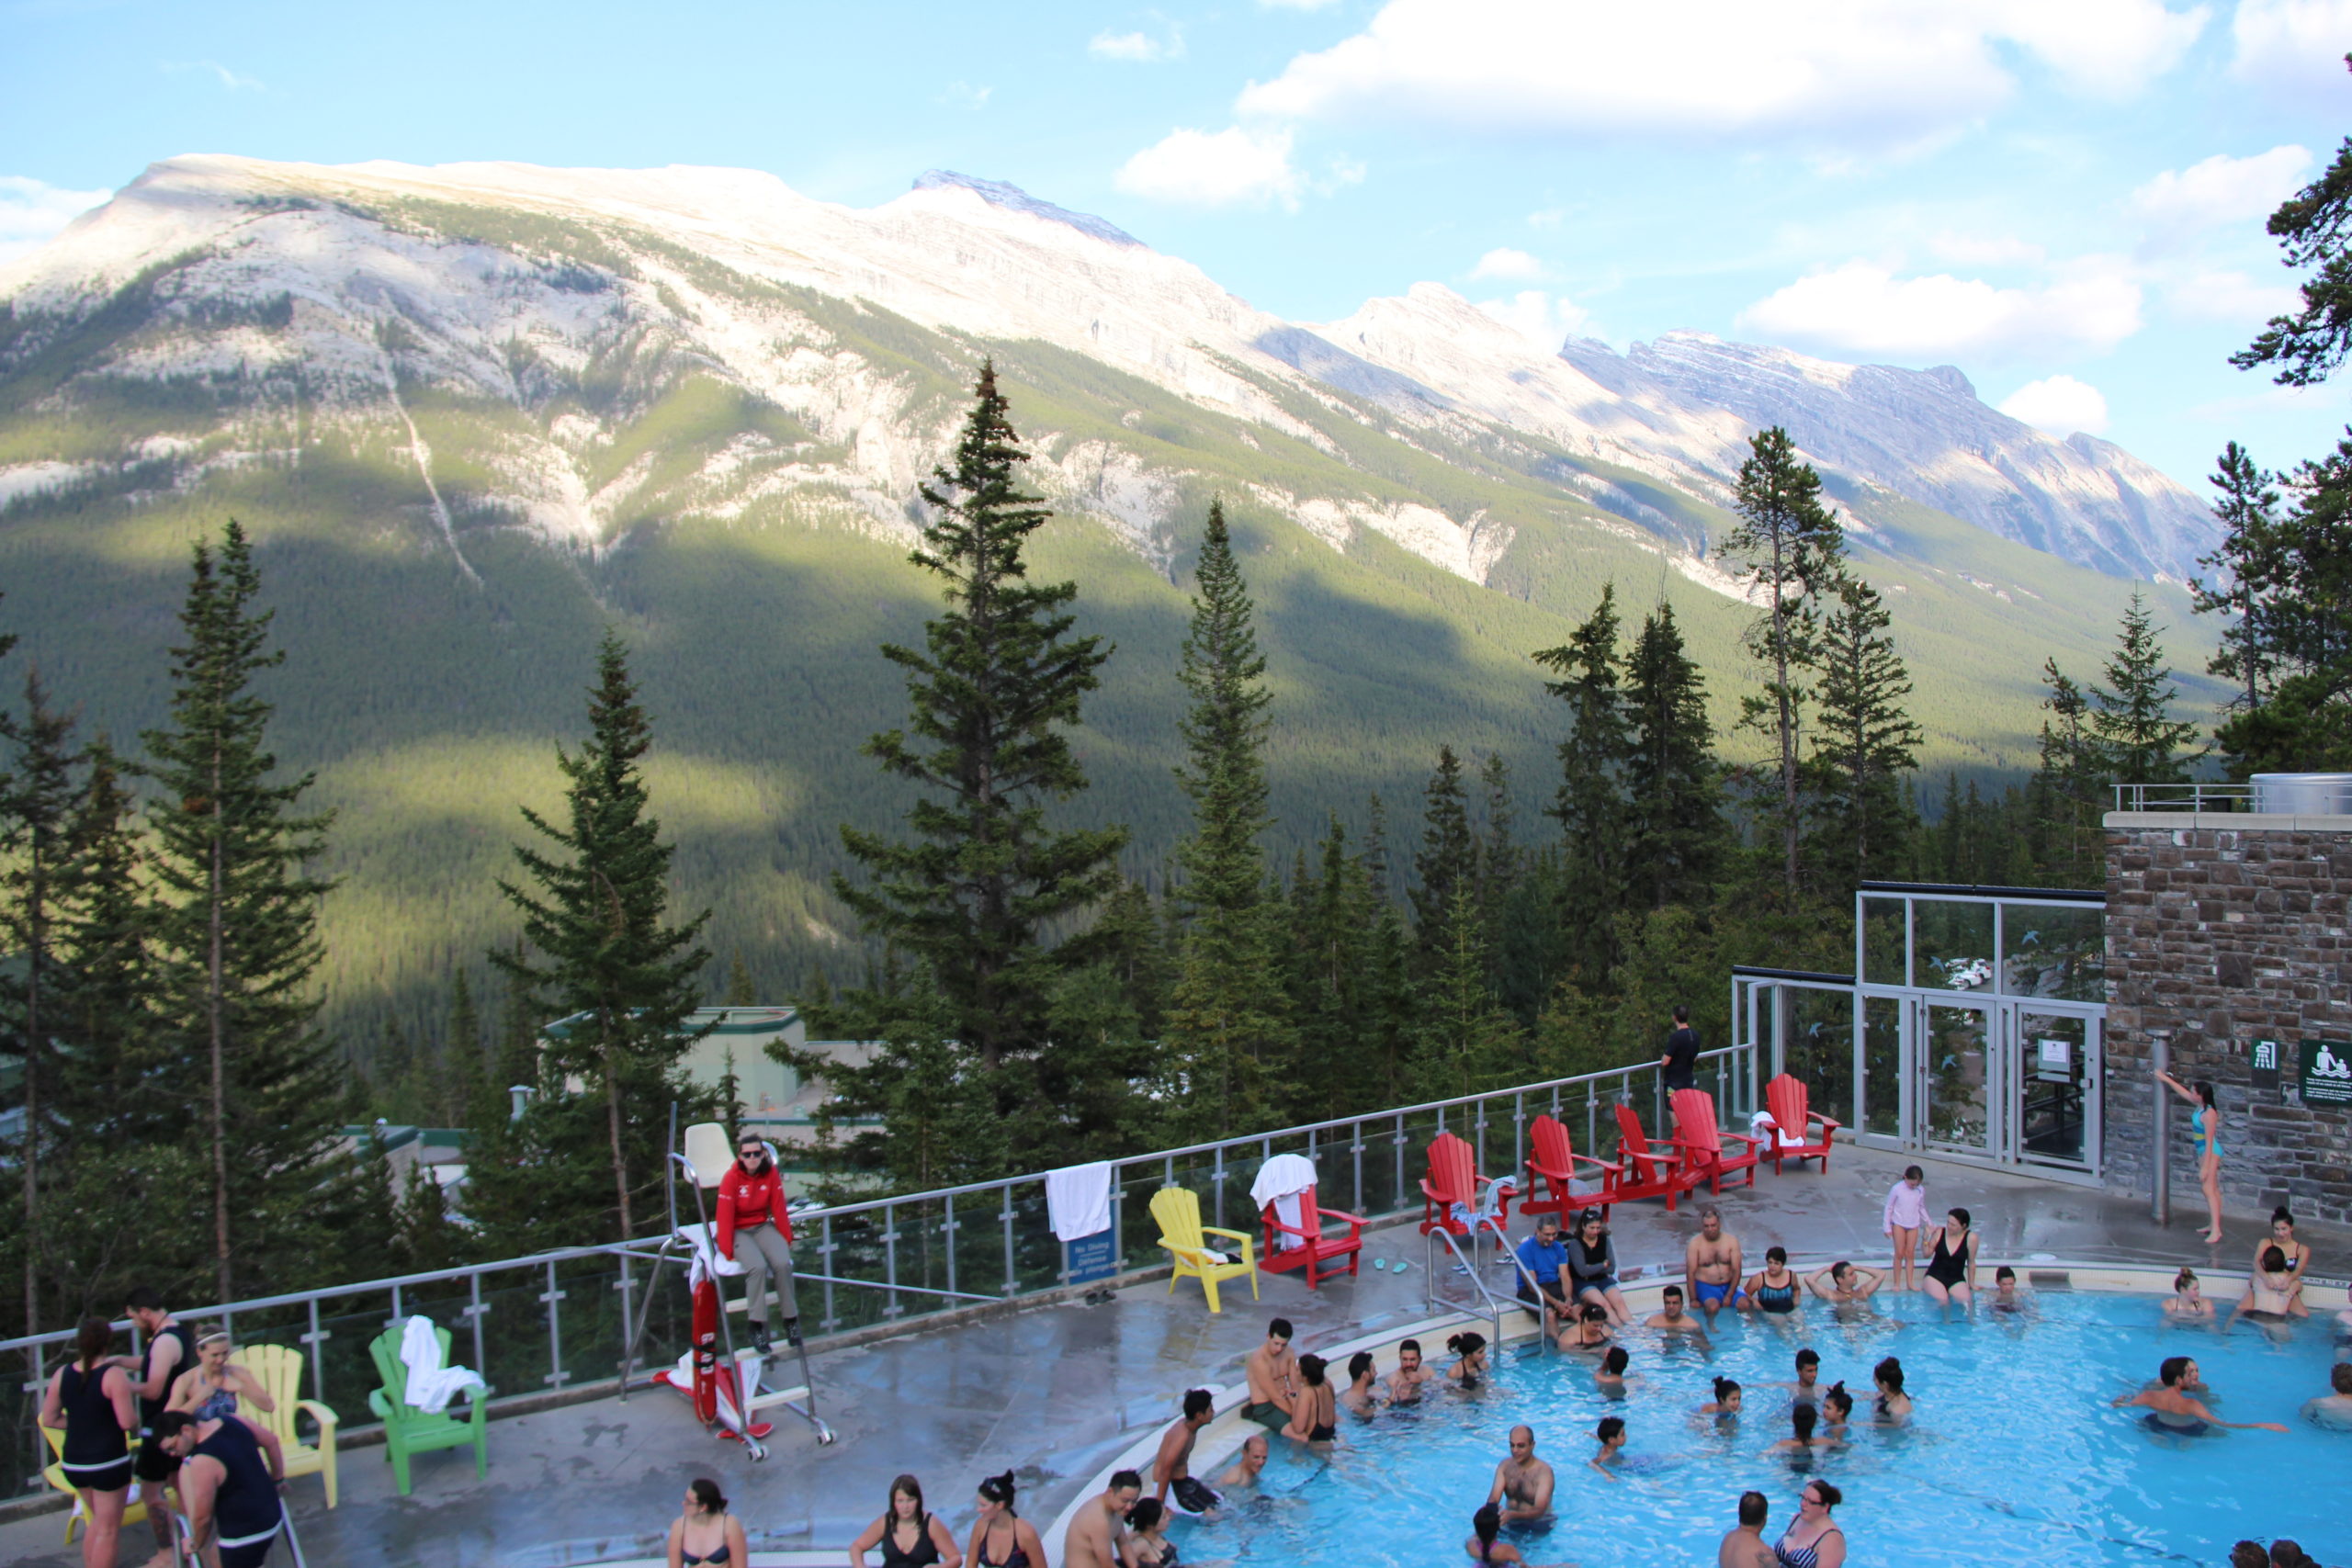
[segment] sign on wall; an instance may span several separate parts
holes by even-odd
[[[2251,1089],[2255,1096],[2260,1099],[2277,1099],[2281,1077],[2281,1044],[2276,1040],[2255,1040],[2250,1048]]]
[[[2352,1105],[2352,1043],[2340,1041],[2305,1040],[2301,1043],[2301,1096],[2305,1106],[2331,1106]]]

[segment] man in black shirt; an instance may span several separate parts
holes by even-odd
[[[1695,1087],[1695,1067],[1701,1047],[1698,1035],[1689,1023],[1688,1004],[1677,1004],[1672,1010],[1672,1018],[1676,1026],[1668,1038],[1665,1054],[1660,1062],[1663,1086],[1668,1093]]]

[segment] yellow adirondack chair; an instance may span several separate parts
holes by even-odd
[[[62,1466],[63,1431],[41,1427],[40,1430],[51,1451],[53,1462],[43,1468],[42,1476],[48,1485],[74,1499],[65,1528],[65,1543],[70,1546],[74,1543],[86,1523],[87,1514],[80,1495],[67,1478]],[[147,1517],[146,1506],[138,1497],[135,1481],[128,1498],[122,1522],[125,1527],[144,1521]],[[175,1509],[179,1506],[176,1489],[167,1490],[167,1498]]]
[[[337,1505],[336,1440],[339,1419],[335,1411],[316,1401],[301,1397],[302,1352],[288,1348],[264,1344],[241,1347],[232,1354],[232,1361],[247,1369],[270,1396],[277,1408],[267,1414],[243,1404],[239,1412],[273,1431],[280,1441],[287,1476],[322,1473],[327,1505],[331,1510]],[[303,1444],[297,1436],[296,1424],[300,1414],[308,1414],[317,1425],[316,1445]]]
[[[1253,1238],[1246,1232],[1203,1225],[1197,1194],[1187,1189],[1171,1186],[1156,1192],[1148,1207],[1160,1231],[1159,1245],[1170,1252],[1174,1265],[1170,1289],[1172,1293],[1177,1278],[1190,1276],[1202,1280],[1209,1312],[1221,1313],[1217,1280],[1248,1275],[1254,1301],[1259,1296]],[[1232,1260],[1208,1247],[1204,1237],[1212,1235],[1229,1239],[1238,1247],[1239,1259]]]

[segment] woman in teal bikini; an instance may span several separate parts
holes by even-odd
[[[2211,1224],[2201,1238],[2211,1246],[2222,1240],[2220,1168],[2222,1154],[2221,1129],[2222,1118],[2212,1083],[2199,1080],[2192,1089],[2159,1068],[2157,1077],[2182,1099],[2198,1107],[2192,1117],[2198,1142],[2199,1184],[2209,1207]]]

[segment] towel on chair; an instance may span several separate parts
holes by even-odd
[[[1282,1224],[1302,1228],[1301,1195],[1317,1185],[1317,1174],[1312,1162],[1301,1155],[1286,1153],[1273,1156],[1262,1163],[1251,1188],[1252,1203],[1261,1211],[1271,1204]],[[1279,1232],[1276,1251],[1299,1250],[1307,1245],[1306,1237]]]
[[[465,1390],[486,1392],[486,1382],[477,1372],[464,1367],[442,1367],[442,1349],[432,1320],[424,1314],[411,1315],[403,1329],[401,1356],[405,1370],[406,1404],[431,1413],[442,1413],[458,1392]]]
[[[688,1280],[690,1292],[698,1288],[707,1279],[718,1277],[730,1278],[742,1275],[746,1270],[743,1265],[718,1252],[714,1244],[710,1226],[698,1224],[678,1226],[674,1234],[679,1239],[687,1243],[691,1249]]]
[[[1110,1195],[1112,1167],[1107,1160],[1047,1171],[1045,1178],[1051,1225],[1058,1240],[1068,1243],[1110,1229]]]

